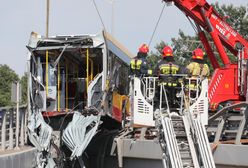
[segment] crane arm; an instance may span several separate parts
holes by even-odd
[[[233,103],[246,100],[248,99],[247,78],[248,80],[248,42],[236,31],[229,25],[225,21],[212,6],[205,0],[162,0],[167,3],[172,3],[182,11],[187,17],[191,19],[195,22],[199,37],[203,44],[206,50],[212,65],[215,70],[212,76],[211,81],[209,84],[208,93],[208,97],[211,110],[216,110],[219,104],[229,102],[233,102]],[[205,32],[210,34],[213,41],[225,67],[221,68],[217,62],[217,58],[214,54],[213,50],[209,44],[209,41],[206,36]],[[238,63],[231,64],[230,60],[226,52],[226,48],[234,55],[238,57]]]
[[[225,66],[227,66],[231,63],[228,57],[224,48],[224,46],[231,52],[235,55],[237,56],[238,54],[238,49],[242,48],[243,47],[247,49],[248,49],[248,43],[243,37],[224,21],[224,20],[214,9],[206,0],[163,0],[168,3],[169,3],[173,2],[180,10],[184,12],[186,16],[191,18],[198,25],[208,32],[211,36],[214,42],[223,62]],[[211,58],[211,57],[215,57],[210,55],[210,57],[211,62],[214,67],[219,67],[217,66],[215,61],[211,61],[215,59],[216,58]],[[203,42],[204,46],[205,46],[206,50],[208,50],[205,45],[206,41],[206,38]],[[246,51],[245,54],[245,59],[248,59],[248,55]],[[204,35],[199,35],[201,40],[203,39],[200,37]]]

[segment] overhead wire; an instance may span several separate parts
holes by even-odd
[[[95,0],[93,0],[93,3],[97,12],[99,17],[104,30],[106,30],[104,23],[98,8],[96,4]]]
[[[162,9],[157,22],[153,31],[152,35],[148,44],[149,48],[153,39],[158,26],[160,21],[165,8],[166,4],[165,2],[164,5]]]

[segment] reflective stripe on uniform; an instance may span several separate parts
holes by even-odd
[[[160,85],[171,86],[176,87],[177,85],[177,83],[164,82],[160,82]]]
[[[163,64],[159,66],[159,71],[160,69],[161,74],[177,74],[177,73],[179,69],[180,68],[176,65],[172,64]]]
[[[131,59],[131,69],[135,70],[139,70],[141,68],[142,60],[133,59],[132,61]]]
[[[185,87],[192,90],[196,90],[197,89],[197,85],[196,84],[192,84],[188,85],[189,84],[185,85]]]
[[[152,70],[148,70],[148,74],[151,75],[152,75]]]
[[[188,82],[185,86],[186,88],[192,90],[196,90],[197,89],[197,85],[199,88],[199,85],[197,83],[198,79],[197,81],[197,78],[193,77],[191,77]]]

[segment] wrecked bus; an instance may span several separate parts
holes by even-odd
[[[29,59],[28,60],[28,110],[29,115],[28,122],[28,131],[29,141],[38,149],[36,160],[37,167],[64,167],[69,164],[69,168],[73,164],[83,167],[84,164],[83,153],[98,129],[100,122],[102,127],[106,127],[111,130],[116,127],[120,127],[123,115],[128,114],[129,105],[128,96],[129,91],[127,86],[129,85],[128,77],[129,73],[129,64],[132,54],[109,34],[104,31],[96,35],[85,35],[57,36],[46,38],[36,33],[32,32],[27,46]]]

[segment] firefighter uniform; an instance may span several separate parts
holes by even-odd
[[[162,59],[158,64],[156,69],[158,76],[165,74],[164,75],[174,74],[178,74],[179,70],[179,66],[175,63],[173,56],[173,52],[171,48],[172,47],[167,46],[163,48]],[[165,78],[160,80],[162,81],[164,85],[172,86],[176,86],[177,84],[177,83],[173,77],[168,77],[168,76]]]
[[[204,55],[204,52],[199,48],[198,48],[194,50],[192,54],[192,62],[186,67],[190,76],[196,77],[200,77],[200,78],[204,77],[208,77],[210,75],[210,71],[208,65],[204,63],[203,59]]]
[[[198,77],[196,76],[203,77],[208,77],[210,75],[210,71],[208,66],[207,64],[199,63],[196,59],[195,61],[193,60],[195,62],[191,62],[187,67],[188,70],[190,75],[194,77]]]
[[[168,57],[169,58],[165,58],[158,63],[158,65],[157,70],[159,75],[164,75],[162,74],[166,75],[173,74],[178,74],[179,70],[179,66],[175,64],[173,59]],[[163,78],[160,78],[164,85],[173,86],[177,86],[177,83],[175,78],[168,76],[167,77],[162,79]]]
[[[144,44],[139,48],[139,53],[138,51],[137,56],[132,59],[130,65],[131,75],[141,76],[143,75],[147,75],[152,72],[148,69],[148,64],[146,60],[147,54],[149,51],[148,45]]]
[[[199,91],[201,88],[199,84],[199,83],[201,80],[202,79],[209,76],[210,75],[210,71],[208,65],[204,63],[203,56],[204,58],[204,52],[199,48],[198,48],[194,50],[192,54],[192,62],[186,67],[187,71],[190,76],[190,83],[188,84],[186,84],[186,88],[189,89],[189,93],[191,98],[195,98],[199,95],[196,95],[198,89]]]
[[[148,73],[148,66],[147,62],[145,58],[139,57],[138,56],[132,59],[130,64],[131,74],[134,75],[139,76],[144,75]]]
[[[168,102],[170,106],[170,107],[174,107],[176,103],[176,88],[178,85],[177,77],[173,76],[169,76],[172,75],[174,75],[179,73],[179,67],[175,62],[173,56],[173,52],[171,48],[172,47],[167,46],[165,47],[164,47],[162,55],[163,58],[162,59],[158,64],[156,70],[158,74],[159,78],[159,82],[161,86],[162,84],[166,89],[167,96],[168,98]],[[165,75],[167,76],[162,76]]]

